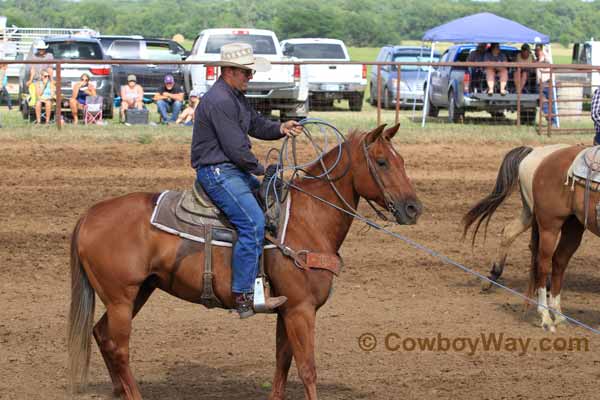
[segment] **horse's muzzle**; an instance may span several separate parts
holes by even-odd
[[[395,202],[392,213],[396,219],[396,223],[404,225],[409,225],[416,224],[419,217],[422,213],[423,209],[422,203],[418,200],[414,199],[409,200],[397,202]]]

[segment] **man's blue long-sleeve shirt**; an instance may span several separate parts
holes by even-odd
[[[241,169],[256,175],[264,175],[264,168],[251,151],[251,143],[248,135],[256,138],[268,140],[275,140],[284,136],[280,131],[280,123],[269,120],[257,113],[249,104],[243,93],[229,86],[223,79],[219,78],[212,87],[203,97],[195,112],[191,153],[191,164],[194,169],[204,166],[227,162],[231,162]]]

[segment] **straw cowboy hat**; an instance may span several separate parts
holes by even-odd
[[[265,72],[271,70],[271,64],[267,59],[260,57],[254,57],[252,45],[245,43],[230,43],[222,46],[220,53],[220,61],[208,63],[206,64],[210,66],[232,67],[250,70],[254,70],[258,72]]]

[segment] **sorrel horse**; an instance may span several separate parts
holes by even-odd
[[[528,294],[531,299],[537,292],[537,302],[545,306],[547,290],[545,284],[547,276],[551,272],[550,306],[561,313],[561,300],[560,295],[565,271],[572,256],[580,245],[583,233],[586,229],[600,237],[600,232],[597,224],[596,205],[600,200],[600,192],[590,191],[588,204],[584,201],[586,191],[584,185],[577,183],[566,184],[568,171],[575,158],[584,147],[572,146],[553,153],[542,161],[536,171],[533,183],[534,213],[531,238],[532,262]],[[566,320],[560,314],[554,314],[554,320],[546,308],[538,306],[537,310],[541,318],[541,326],[547,330],[555,331],[555,327]],[[588,218],[585,226],[586,206]]]
[[[495,282],[502,276],[510,248],[519,235],[528,230],[532,224],[533,197],[532,190],[533,177],[537,168],[544,158],[558,150],[565,148],[570,146],[563,144],[554,144],[535,148],[522,146],[514,148],[506,154],[500,166],[495,184],[491,192],[485,197],[476,203],[463,217],[463,239],[467,234],[470,228],[475,224],[472,235],[472,245],[474,245],[476,237],[482,224],[484,224],[484,235],[487,234],[487,227],[496,210],[514,191],[518,186],[521,196],[521,208],[519,216],[515,218],[505,225],[502,230],[500,243],[488,277]],[[482,284],[482,290],[489,290],[493,285],[485,280]]]
[[[115,394],[130,400],[141,399],[141,393],[129,367],[129,342],[132,320],[157,287],[186,301],[199,303],[203,286],[203,246],[156,229],[149,222],[158,193],[135,193],[96,204],[79,220],[72,235],[71,252],[71,268],[72,282],[68,340],[71,383],[85,383],[90,358],[91,336],[95,338],[112,380]],[[292,198],[286,245],[296,250],[302,249],[335,254],[343,243],[354,217],[328,206],[306,193],[320,197],[345,209],[344,201],[356,209],[361,197],[375,202],[392,213],[399,224],[414,224],[423,210],[404,168],[404,160],[393,147],[391,141],[400,125],[386,129],[382,125],[367,133],[353,132],[343,144],[343,155],[338,163],[335,148],[324,155],[324,165],[316,163],[307,172],[316,176],[336,163],[334,184],[339,194],[335,192],[328,181],[296,178],[290,191]],[[333,277],[331,272],[323,270],[301,270],[277,249],[266,250],[265,265],[274,295],[286,295],[289,301],[278,309],[276,335],[276,366],[270,400],[282,399],[291,362],[293,356],[305,389],[305,399],[317,399],[315,356],[314,352],[316,311],[328,300]],[[213,248],[214,291],[225,307],[231,308],[235,305],[230,289],[231,275],[230,248]],[[106,313],[93,325],[95,293],[106,306]]]

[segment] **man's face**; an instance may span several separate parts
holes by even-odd
[[[165,83],[165,87],[167,90],[171,90],[174,86],[174,83]]]
[[[249,70],[238,68],[232,68],[232,82],[234,87],[239,90],[243,92],[247,90],[249,81],[253,76],[253,70]]]

